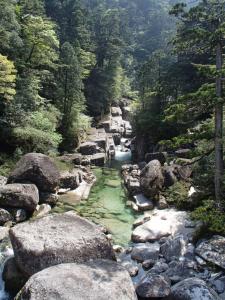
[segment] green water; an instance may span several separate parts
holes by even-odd
[[[98,224],[104,225],[112,235],[113,241],[115,244],[119,244],[125,246],[129,244],[131,237],[132,229],[132,225],[135,219],[135,215],[131,209],[126,206],[126,202],[129,198],[125,195],[125,191],[122,185],[120,173],[117,166],[113,167],[97,168],[93,170],[97,178],[97,183],[93,186],[88,200],[80,202],[81,203],[72,205],[70,200],[70,204],[66,203],[66,197],[64,196],[63,205],[61,202],[61,209],[65,210],[69,210],[73,209],[77,211],[79,215],[89,219]]]

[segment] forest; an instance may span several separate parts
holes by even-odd
[[[0,176],[9,177],[18,160],[28,153],[41,153],[55,159],[74,154],[90,135],[90,131],[99,126],[115,107],[119,108],[124,101],[129,104],[130,116],[129,121],[132,126],[132,139],[130,147],[134,147],[133,162],[137,164],[146,163],[147,154],[160,153],[160,157],[166,153],[164,169],[175,166],[171,177],[174,182],[160,187],[160,193],[154,198],[165,198],[169,207],[190,212],[192,220],[204,223],[204,233],[225,235],[225,221],[224,130],[224,95],[223,90],[225,71],[223,62],[225,53],[225,0],[187,0],[183,2],[176,0],[0,0]],[[184,179],[178,171],[183,167],[191,168],[191,175]],[[194,197],[186,196],[194,189]],[[175,172],[179,173],[179,179],[175,178]],[[123,172],[130,174],[124,166]]]

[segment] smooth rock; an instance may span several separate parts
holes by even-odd
[[[169,279],[164,276],[155,274],[147,274],[141,281],[138,285],[136,289],[137,294],[141,297],[146,299],[157,298],[163,298],[169,295],[171,291]]]
[[[158,243],[143,243],[145,244],[141,244],[135,245],[131,253],[131,257],[133,260],[137,260],[139,262],[143,262],[150,259],[155,260],[156,260],[159,258],[159,254],[160,246]]]
[[[15,169],[13,171],[10,175],[8,179],[8,183],[25,183],[29,182],[34,183],[37,187],[39,191],[46,192],[55,192],[58,186],[59,182],[60,175],[58,170],[53,161],[47,156],[40,153],[30,153],[23,156],[16,165]]]
[[[62,264],[48,268],[32,276],[25,285],[20,295],[18,295],[17,300],[54,300],[58,299],[63,300],[116,300],[114,299],[123,300],[137,300],[132,282],[128,273],[124,268],[115,262],[104,260],[98,260],[84,264]]]
[[[219,236],[220,235],[216,235],[211,238],[211,239],[203,241],[198,245],[196,249],[196,253],[205,260],[218,266],[224,269],[225,269],[225,237]]]
[[[145,195],[150,198],[152,199],[157,196],[162,189],[164,183],[164,179],[160,162],[157,160],[151,160],[145,167],[141,172],[140,177],[140,182],[141,188]]]
[[[0,188],[0,206],[3,207],[9,207],[13,208],[13,207],[26,209],[26,210],[30,211],[34,211],[39,201],[39,195],[38,190],[36,186],[32,184],[20,184],[16,183],[14,184],[9,184],[5,185]]]
[[[169,239],[163,244],[161,246],[160,250],[162,254],[167,261],[171,261],[172,260],[174,256],[178,258],[184,255],[186,251],[188,242],[187,239],[185,239],[182,235],[174,238]]]
[[[31,221],[19,224],[14,227],[10,230],[10,237],[14,252],[17,265],[19,268],[25,275],[30,276],[39,271],[54,265],[62,263],[68,263],[75,262],[79,263],[94,259],[101,258],[114,259],[115,255],[111,245],[104,234],[101,231],[98,226],[87,220],[78,216],[73,211],[61,214],[53,214]]]
[[[221,299],[215,291],[209,288],[203,280],[196,278],[188,278],[176,284],[172,287],[172,290],[170,296],[165,300],[221,300]]]
[[[162,237],[166,237],[170,235],[174,236],[178,234],[183,234],[185,237],[192,238],[195,232],[195,228],[185,228],[185,220],[188,219],[188,213],[184,211],[177,211],[174,209],[156,210],[155,208],[152,212],[150,221],[147,222],[142,225],[136,227],[132,233],[132,240],[135,242],[140,242],[153,241],[161,239]]]

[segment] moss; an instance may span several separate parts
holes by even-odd
[[[178,181],[164,192],[164,196],[165,196],[168,203],[168,204],[173,205],[180,209],[186,208],[184,209],[186,209],[190,206],[188,198],[188,192],[190,188],[190,183],[189,183],[182,181]]]

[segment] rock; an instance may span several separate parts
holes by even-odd
[[[169,268],[168,264],[166,263],[161,259],[161,260],[156,262],[149,272],[150,275],[150,273],[153,274],[160,274],[166,272]]]
[[[155,152],[151,153],[147,153],[145,156],[145,161],[148,163],[153,160],[158,160],[162,165],[166,162],[167,158],[167,153],[165,152]]]
[[[101,167],[104,166],[106,160],[106,156],[105,153],[97,153],[95,154],[90,157],[90,161],[92,165],[99,166]]]
[[[140,217],[134,221],[133,226],[133,228],[135,228],[141,225],[150,220],[150,216],[143,216],[141,217]]]
[[[61,172],[60,177],[60,179],[59,184],[60,188],[66,189],[68,188],[72,189],[76,189],[82,181],[82,174],[80,170],[76,169],[75,169],[71,171],[67,171]]]
[[[177,167],[176,165],[172,165],[168,166],[164,166],[163,168],[164,182],[165,187],[167,188],[173,185],[178,181],[177,176],[178,172]]]
[[[18,300],[42,300],[46,299],[51,300],[55,299],[68,300],[106,300],[104,299],[113,300],[117,299],[126,300],[137,300],[133,285],[128,273],[124,268],[115,262],[104,260],[99,260],[83,264],[62,264],[48,268],[32,276],[28,281],[18,296]]]
[[[179,158],[189,158],[189,157],[191,153],[191,149],[180,149],[176,151],[175,150],[175,155]]]
[[[12,216],[7,210],[0,208],[0,226],[4,225],[5,223],[11,220],[12,220]]]
[[[221,299],[216,293],[216,292],[209,288],[203,280],[196,278],[188,278],[174,285],[172,288],[170,296],[165,300],[173,300],[221,300]]]
[[[142,194],[137,194],[139,195],[135,195],[134,198],[136,202],[136,204],[138,207],[140,211],[152,210],[154,208],[154,204],[153,203],[150,199],[148,199]]]
[[[3,176],[0,176],[0,188],[6,184],[7,182],[7,178]]]
[[[28,215],[26,211],[27,210],[22,209],[18,209],[14,211],[13,216],[17,224],[18,223],[25,221],[28,217]]]
[[[158,200],[157,205],[158,209],[162,210],[168,208],[168,204],[165,197],[161,195],[159,197],[159,202]]]
[[[131,261],[125,260],[121,262],[121,264],[128,272],[131,277],[135,277],[138,273],[139,270],[137,265],[136,265]]]
[[[185,261],[172,261],[169,263],[169,267],[164,273],[165,275],[169,277],[172,283],[176,283],[185,279],[196,276],[197,274],[195,270],[192,268],[196,266],[190,265],[188,261],[184,260]]]
[[[157,160],[151,160],[141,172],[140,177],[140,182],[141,188],[146,196],[150,198],[153,198],[158,195],[163,186],[164,182],[164,179],[160,162]]]
[[[198,245],[196,249],[196,253],[205,260],[218,266],[224,269],[225,269],[225,237],[219,236],[220,235],[216,235],[211,238],[211,239],[203,241]]]
[[[33,214],[33,217],[38,218],[40,218],[48,214],[51,210],[51,206],[47,204],[40,204],[42,205],[38,205],[35,210]]]
[[[0,206],[3,207],[14,207],[21,208],[25,209],[29,211],[34,211],[39,201],[39,195],[38,190],[36,186],[32,184],[21,184],[16,183],[12,184],[7,184],[0,188]]]
[[[63,263],[78,262],[76,263],[84,262],[90,259],[105,258],[114,259],[114,253],[111,244],[97,226],[89,221],[78,216],[73,211],[61,214],[53,214],[28,222],[17,225],[10,230],[10,237],[14,252],[17,265],[25,275],[30,276],[39,271],[53,265]]]
[[[119,145],[120,145],[121,138],[121,134],[119,133],[114,133],[113,135],[113,139],[116,146]]]
[[[166,237],[170,235],[174,236],[177,234],[182,234],[186,237],[191,238],[195,234],[196,230],[195,228],[185,228],[185,221],[188,217],[188,213],[181,211],[177,211],[173,209],[167,209],[163,210],[155,210],[152,212],[150,221],[147,222],[135,228],[132,234],[132,239],[134,242],[138,242],[155,241],[161,239],[162,237]]]
[[[97,144],[93,142],[84,142],[86,143],[82,143],[79,148],[78,151],[83,155],[92,155],[96,153],[97,153]]]
[[[182,235],[174,238],[169,239],[163,244],[161,246],[160,250],[162,254],[167,261],[171,261],[174,257],[180,258],[179,257],[184,255],[186,250],[188,241]]]
[[[155,274],[147,274],[141,281],[138,285],[136,289],[136,293],[141,297],[145,299],[158,298],[162,298],[167,297],[170,293],[171,292],[170,283],[169,279],[164,276]]]
[[[115,116],[113,117],[117,116],[121,116],[122,115],[122,111],[120,107],[111,107],[111,112],[112,116]]]
[[[48,156],[38,153],[30,153],[23,156],[16,165],[16,167],[10,175],[8,179],[8,183],[18,183],[29,182],[34,183],[37,187],[39,191],[46,192],[55,192],[58,186],[59,182],[60,175],[58,170],[54,163]]]
[[[59,196],[57,194],[49,193],[40,193],[40,204],[48,204],[52,206],[55,206],[59,199]]]
[[[82,157],[83,156],[79,153],[73,153],[71,154],[65,154],[62,156],[58,157],[59,160],[63,162],[68,162],[72,163],[76,165],[81,165]]]
[[[144,161],[140,162],[138,164],[140,170],[144,169],[144,167],[148,164]]]
[[[3,280],[5,283],[5,289],[6,291],[11,293],[11,294],[15,295],[19,292],[26,282],[26,280],[23,275],[17,267],[15,261],[14,257],[10,257],[5,263],[2,275]]]
[[[146,270],[147,270],[153,267],[155,263],[155,260],[153,259],[147,259],[149,260],[145,260],[142,264],[142,267]]]
[[[224,276],[220,277],[221,278],[215,280],[214,282],[213,280],[213,288],[217,293],[221,294],[225,292],[225,276]]]
[[[6,238],[8,238],[9,234],[9,228],[7,227],[2,227],[1,225],[0,230],[0,242],[1,242]]]
[[[131,257],[133,260],[137,260],[139,262],[143,262],[150,259],[155,260],[157,260],[159,257],[159,253],[160,247],[158,243],[145,243],[143,244],[139,244],[135,245],[131,253]]]
[[[127,188],[130,194],[132,195],[139,194],[141,192],[140,183],[138,179],[133,177],[129,176],[127,180]]]

